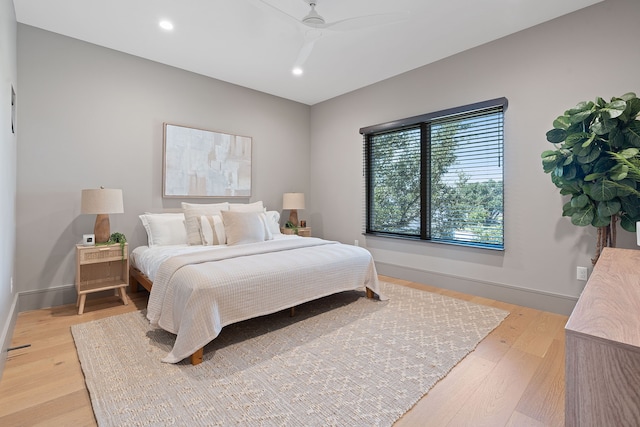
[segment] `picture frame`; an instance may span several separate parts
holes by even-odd
[[[163,123],[163,198],[249,198],[251,194],[252,168],[252,137],[243,136],[167,123]]]

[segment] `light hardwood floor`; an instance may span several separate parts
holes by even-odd
[[[460,363],[407,413],[395,424],[399,427],[418,426],[518,426],[562,426],[564,422],[564,326],[568,317],[465,294],[381,276],[382,280],[429,291],[500,308],[511,312],[506,320],[479,344],[477,348]],[[20,313],[14,333],[12,347],[30,343],[30,347],[10,352],[0,384],[0,426],[86,426],[96,425],[70,329],[70,325],[145,308],[148,294],[140,292],[133,295],[132,304],[125,306],[115,297],[87,300],[84,314],[78,317],[75,305],[71,305]]]

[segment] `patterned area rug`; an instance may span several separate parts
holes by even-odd
[[[363,292],[345,292],[296,307],[296,317],[291,318],[286,311],[225,327],[219,337],[205,347],[204,363],[192,367],[186,360],[176,365],[159,362],[169,351],[175,338],[172,334],[151,327],[143,312],[134,312],[73,326],[72,331],[96,418],[100,426],[188,425],[227,426],[389,426],[404,414],[509,314],[505,311],[388,283],[382,283],[382,293],[390,299],[382,301],[366,299]]]

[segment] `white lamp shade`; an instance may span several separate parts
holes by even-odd
[[[101,214],[124,213],[122,189],[107,189],[101,188],[99,189],[82,189],[81,206],[81,212],[84,214]]]
[[[305,209],[305,202],[304,193],[284,193],[283,198],[283,209]]]

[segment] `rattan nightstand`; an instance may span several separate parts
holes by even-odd
[[[129,279],[128,272],[129,268],[128,247],[126,243],[122,249],[119,243],[112,245],[102,245],[92,246],[76,245],[76,282],[78,314],[82,314],[84,310],[85,300],[88,293],[114,289],[125,305],[127,305],[126,289]]]

